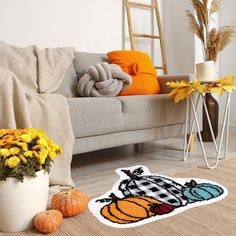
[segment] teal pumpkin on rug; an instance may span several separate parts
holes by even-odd
[[[220,184],[209,180],[197,178],[177,178],[156,174],[152,174],[146,166],[135,166],[134,167],[122,168],[116,170],[120,178],[113,186],[111,190],[89,202],[89,208],[93,215],[101,222],[109,226],[119,228],[126,228],[133,227],[152,222],[153,221],[173,216],[191,208],[216,202],[227,196],[228,190]]]
[[[223,194],[223,189],[220,187],[219,186],[208,183],[204,183],[196,184],[198,183],[194,180],[191,180],[190,183],[186,183],[185,186],[182,191],[183,191],[183,195],[189,200],[191,200],[195,202],[198,201],[211,200],[209,199],[215,198]]]

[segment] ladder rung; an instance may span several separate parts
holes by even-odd
[[[160,69],[164,70],[165,68],[165,66],[155,66],[155,69]]]
[[[135,2],[138,0],[124,0],[125,7],[127,14],[127,19],[129,31],[130,41],[132,51],[133,50],[135,50],[135,42],[134,38],[136,37],[154,39],[159,39],[160,46],[162,59],[162,65],[160,66],[155,66],[156,69],[163,70],[164,74],[168,74],[168,68],[166,62],[166,55],[164,41],[164,37],[162,29],[160,12],[159,9],[158,0],[151,0],[149,4],[147,3]],[[131,9],[133,7],[142,8],[145,10],[150,10],[155,17],[157,22],[157,29],[158,29],[157,33],[146,34],[138,33],[134,33],[132,24]]]
[[[137,7],[148,8],[152,9],[156,7],[153,5],[141,3],[135,2],[129,2],[129,5],[133,7]]]
[[[156,35],[140,34],[136,33],[134,33],[133,36],[136,37],[150,38],[160,39],[160,36]]]

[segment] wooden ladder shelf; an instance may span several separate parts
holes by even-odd
[[[166,55],[164,39],[161,21],[160,13],[158,4],[157,0],[151,0],[151,4],[146,4],[137,2],[133,2],[128,0],[124,0],[127,14],[128,26],[130,39],[131,49],[135,51],[135,46],[134,39],[135,37],[144,38],[156,39],[159,40],[160,44],[162,60],[162,65],[160,66],[155,66],[156,69],[165,71],[164,72],[164,74],[168,74],[168,70],[166,60]],[[160,35],[148,34],[134,33],[133,28],[131,13],[131,8],[133,7],[139,8],[150,9],[151,11],[155,11],[156,21],[157,19],[158,34]]]

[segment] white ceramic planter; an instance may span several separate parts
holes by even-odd
[[[22,183],[13,178],[9,178],[5,181],[0,181],[0,231],[7,232],[17,232],[26,230],[32,228],[33,224],[33,219],[36,214],[42,211],[46,210],[48,197],[49,183],[49,175],[43,170],[38,172],[36,178],[29,177],[25,177],[24,182]]]
[[[196,64],[196,79],[202,82],[206,82],[215,81],[216,79],[215,62],[213,61],[207,61],[202,63]]]

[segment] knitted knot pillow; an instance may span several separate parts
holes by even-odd
[[[131,85],[122,91],[120,92],[119,96],[134,95],[157,94],[161,92],[159,83],[157,79],[157,73],[149,57],[146,53],[137,51],[112,51],[107,54],[110,62],[111,63],[119,65],[123,71],[131,75],[133,81]]]

